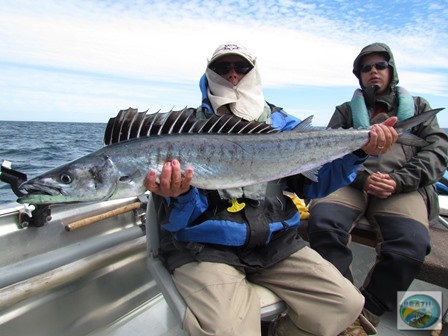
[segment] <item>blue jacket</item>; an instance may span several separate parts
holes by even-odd
[[[313,182],[302,175],[287,177],[280,181],[274,181],[266,186],[266,190],[270,190],[270,195],[263,195],[257,199],[240,198],[236,201],[246,204],[243,210],[236,213],[228,210],[230,200],[221,198],[218,192],[206,190],[202,190],[192,187],[188,193],[175,198],[169,198],[165,199],[168,209],[167,218],[162,227],[171,233],[176,241],[183,242],[191,242],[232,246],[241,246],[252,247],[269,244],[278,232],[291,229],[296,229],[300,224],[300,215],[297,209],[289,197],[283,195],[283,190],[292,191],[304,199],[320,198],[352,182],[355,176],[355,172],[368,156],[351,153],[343,157],[323,165],[318,172],[318,182]],[[286,131],[293,129],[300,123],[299,119],[288,114],[280,108],[271,105],[271,126],[279,130]],[[203,95],[201,110],[213,114],[207,95],[207,82],[204,74],[199,84]]]

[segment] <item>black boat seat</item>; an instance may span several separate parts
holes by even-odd
[[[151,193],[148,196],[146,215],[146,232],[148,251],[148,267],[161,291],[167,303],[182,327],[187,307],[183,298],[178,291],[169,272],[158,257],[159,241],[159,227],[157,219],[157,214],[154,202]],[[258,285],[252,284],[256,290],[260,298],[261,315],[260,317],[262,321],[270,321],[280,314],[286,311],[286,305],[281,299],[268,289]]]

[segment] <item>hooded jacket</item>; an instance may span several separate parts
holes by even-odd
[[[285,190],[296,193],[300,198],[317,198],[325,196],[335,190],[350,183],[355,176],[355,172],[367,157],[364,153],[350,153],[321,167],[318,173],[318,182],[313,182],[301,174],[265,183],[239,188],[220,190],[204,190],[193,187],[187,193],[175,198],[160,199],[159,216],[162,229],[161,256],[167,268],[171,271],[184,264],[195,261],[219,262],[251,270],[268,267],[286,258],[306,245],[300,237],[297,229],[300,224],[300,215],[293,201],[282,193]],[[222,81],[217,81],[211,87],[210,82],[217,79],[208,67],[215,60],[227,53],[237,54],[247,59],[254,67],[243,78],[259,81],[258,72],[255,59],[239,45],[234,43],[227,43],[217,48],[200,82],[203,102],[196,112],[196,118],[207,118],[217,113],[215,109],[225,105],[234,115],[240,113],[249,120],[256,120],[269,123],[273,128],[285,131],[293,130],[301,121],[288,114],[280,108],[267,103],[257,85],[250,85],[243,87],[239,84],[234,87],[226,85],[225,90],[218,95],[211,89],[220,86]],[[250,104],[255,94],[261,102],[255,105]],[[229,99],[224,105],[220,104],[224,99]],[[260,109],[254,111],[255,106]]]
[[[388,173],[397,185],[396,193],[404,193],[418,190],[426,202],[429,221],[433,220],[438,215],[439,209],[437,195],[434,185],[443,175],[447,166],[447,151],[448,145],[447,134],[439,127],[436,117],[413,128],[410,132],[430,143],[426,146],[420,148],[396,143],[388,153],[377,156],[370,156],[358,172],[352,186],[362,190],[369,175],[368,171]],[[398,84],[399,80],[394,57],[389,47],[383,43],[374,43],[363,48],[353,62],[353,72],[359,81],[368,112],[372,112],[379,103],[387,108],[387,117],[397,116],[401,102]],[[360,72],[363,57],[371,53],[376,53],[386,56],[391,73],[391,79],[386,92],[376,96],[374,91],[369,88],[362,87]],[[354,127],[354,119],[357,113],[363,113],[358,110],[352,110],[352,102],[345,102],[337,107],[328,125],[331,128],[347,128]],[[417,96],[412,96],[414,107],[414,114],[420,114],[432,108],[424,98]],[[373,114],[369,114],[370,124],[374,124]]]

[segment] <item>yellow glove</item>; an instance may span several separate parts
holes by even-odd
[[[293,202],[296,206],[299,211],[300,215],[300,219],[303,220],[308,219],[310,215],[308,207],[305,204],[304,200],[300,199],[295,193],[292,193],[284,191],[283,193],[291,198]]]

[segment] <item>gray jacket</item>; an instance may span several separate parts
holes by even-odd
[[[389,152],[378,157],[370,156],[364,164],[367,169],[361,168],[358,172],[352,186],[359,189],[363,188],[370,171],[388,173],[395,181],[397,185],[396,193],[404,193],[418,190],[426,202],[429,220],[433,220],[439,213],[437,194],[434,185],[443,175],[446,170],[447,162],[448,136],[439,126],[436,117],[426,122],[413,128],[410,132],[430,143],[426,146],[419,148],[396,143]],[[387,93],[371,98],[365,97],[366,102],[370,101],[374,104],[382,103],[387,106],[388,116],[396,116],[398,111],[398,100],[397,91],[398,77],[392,53],[387,45],[380,43],[375,43],[364,48],[355,60],[353,72],[359,79],[359,69],[362,57],[370,53],[380,53],[387,54],[389,65],[392,69],[392,78]],[[353,127],[352,111],[349,101],[337,107],[327,127],[333,128],[348,128]],[[415,109],[414,114],[419,114],[431,109],[429,103],[421,97],[413,97]],[[376,123],[370,118],[371,124]],[[366,90],[362,87],[364,95]]]

